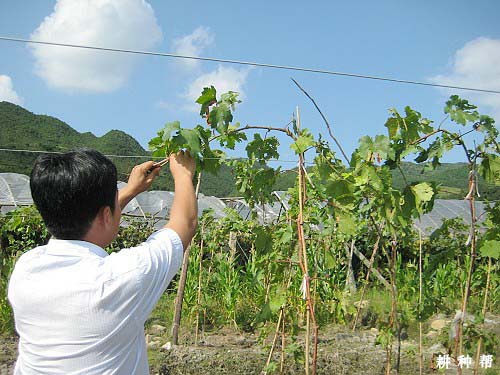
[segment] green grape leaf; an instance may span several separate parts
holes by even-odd
[[[406,218],[414,217],[418,217],[422,214],[431,210],[433,206],[436,192],[436,187],[426,182],[419,183],[413,183],[404,189],[403,194],[404,201],[401,207],[401,211]]]
[[[389,138],[383,135],[377,135],[374,142],[373,143],[374,151],[378,154],[380,158],[385,160],[388,159],[394,160],[395,156],[395,152],[394,151],[391,147]]]
[[[431,201],[434,195],[434,191],[431,185],[426,182],[422,182],[411,187],[411,188],[415,195],[416,199],[417,204],[423,203],[421,204]]]
[[[276,243],[280,245],[285,245],[290,244],[293,238],[293,231],[291,225],[287,225],[286,227],[282,228],[277,232],[276,233]]]
[[[500,241],[496,240],[487,240],[482,243],[479,249],[480,254],[485,257],[490,257],[496,260],[500,259]]]
[[[443,155],[446,152],[452,149],[454,145],[450,140],[446,140],[441,138],[438,138],[429,145],[427,149],[422,150],[419,155],[415,158],[415,162],[420,163],[427,161],[428,159],[432,159],[432,166],[434,170],[440,163],[439,160]]]
[[[407,144],[411,144],[412,142],[417,140],[424,134],[429,134],[434,130],[431,125],[432,121],[422,117],[420,113],[408,106],[404,108],[406,117],[402,117],[396,109],[390,109],[391,117],[386,121],[385,125],[388,130],[390,140],[396,141],[401,139]]]
[[[358,152],[362,159],[367,161],[371,161],[372,160],[373,152],[373,141],[371,137],[367,136],[364,136],[360,138],[359,143]]]
[[[204,147],[202,153],[202,158],[200,161],[200,165],[201,169],[210,173],[216,174],[220,167],[222,163],[221,162],[225,155],[224,151],[218,150],[213,150],[208,147]]]
[[[485,115],[481,115],[478,122],[474,126],[477,131],[481,132],[486,134],[484,141],[485,146],[494,146],[498,153],[498,143],[497,139],[499,135],[499,131],[495,126],[495,120],[490,117]]]
[[[343,197],[341,196],[352,194],[353,188],[352,184],[345,180],[339,179],[335,179],[337,180],[329,181],[326,186],[326,191],[329,196],[336,198]]]
[[[256,236],[255,242],[255,246],[256,250],[262,253],[267,253],[271,251],[272,249],[272,245],[273,243],[271,234],[264,228],[262,227],[256,227],[254,231],[254,232]]]
[[[451,120],[459,124],[464,125],[468,122],[472,122],[476,121],[479,117],[479,113],[475,110],[477,107],[469,103],[467,100],[463,99],[456,95],[452,95],[445,105],[444,112],[450,116]]]
[[[220,102],[210,111],[209,118],[210,125],[213,129],[217,129],[218,132],[222,134],[227,132],[229,125],[233,119],[233,116],[230,109],[230,105],[224,102]]]
[[[162,139],[163,141],[167,141],[171,139],[171,134],[173,131],[177,131],[180,130],[180,123],[179,121],[175,121],[173,122],[167,123],[163,129],[162,135]]]
[[[201,104],[200,114],[202,117],[206,117],[207,111],[209,107],[217,102],[216,97],[216,90],[213,85],[209,87],[205,87],[203,90],[201,95],[197,98],[196,103]]]
[[[300,154],[305,152],[308,148],[314,145],[314,139],[312,135],[305,129],[304,129],[301,134],[290,147],[296,154]]]
[[[287,299],[286,289],[283,287],[279,287],[274,290],[271,290],[270,294],[269,305],[270,308],[272,313],[276,313],[286,301]]]
[[[484,154],[480,166],[480,172],[482,177],[488,182],[492,183],[496,185],[500,185],[500,159],[497,155],[491,154]]]
[[[275,137],[270,137],[263,139],[261,137],[257,132],[254,136],[254,140],[248,143],[246,147],[247,154],[250,159],[254,158],[262,162],[266,161],[272,158],[279,159],[279,154],[277,149],[279,145],[279,140]]]
[[[349,236],[353,236],[356,232],[356,223],[352,216],[348,214],[344,213],[342,213],[337,217],[338,221],[338,231],[343,234]]]
[[[236,143],[239,143],[244,140],[247,140],[247,136],[243,131],[235,132],[235,131],[239,126],[239,122],[235,125],[237,126],[229,125],[227,129],[227,132],[222,134],[217,138],[221,147],[226,147],[232,150],[234,150]]]
[[[377,135],[374,140],[370,136],[365,136],[361,137],[359,141],[358,152],[362,158],[367,161],[374,161],[374,159],[378,162],[389,159],[394,160],[395,158],[395,151],[391,146],[390,141],[388,137],[383,135]]]
[[[257,322],[264,322],[270,320],[272,317],[272,313],[269,302],[268,304],[267,302],[266,304],[262,305],[260,310],[255,319],[256,319]]]
[[[334,268],[336,264],[336,262],[332,252],[328,251],[325,254],[325,268],[330,269]]]
[[[485,115],[480,115],[478,123],[476,127],[476,130],[483,132],[489,133],[494,137],[498,137],[499,133],[498,129],[494,126],[495,121],[492,117]]]
[[[189,150],[193,156],[195,156],[201,153],[201,146],[200,135],[196,130],[192,129],[181,129],[177,135],[173,137],[172,141],[178,145],[182,148],[185,148]]]
[[[387,127],[389,135],[389,137],[391,140],[395,138],[398,133],[399,128],[399,124],[398,119],[394,117],[391,117],[386,121],[385,126]],[[394,108],[392,111],[396,113],[398,113],[397,112]]]
[[[221,95],[220,103],[221,102],[223,102],[229,105],[229,106],[234,112],[235,108],[235,104],[237,103],[241,103],[241,100],[238,100],[239,93],[237,92],[229,91]]]

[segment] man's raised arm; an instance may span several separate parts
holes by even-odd
[[[169,163],[171,172],[174,179],[175,188],[174,193],[174,199],[170,213],[170,217],[168,222],[164,227],[174,230],[179,236],[183,244],[183,248],[186,249],[195,233],[197,224],[197,201],[192,181],[195,169],[195,162],[188,152],[181,152],[170,155]]]

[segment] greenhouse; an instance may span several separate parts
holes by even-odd
[[[33,204],[33,202],[30,191],[29,182],[29,177],[25,175],[14,173],[0,173],[0,204],[1,212],[7,212],[19,206],[24,206]]]
[[[274,200],[273,204],[258,205],[253,209],[254,215],[246,202],[241,198],[221,198],[199,194],[198,201],[198,213],[200,217],[205,210],[212,210],[214,217],[221,218],[226,216],[225,208],[229,207],[236,210],[241,217],[249,220],[253,218],[263,224],[267,224],[277,221],[285,214],[288,207],[288,194],[283,191],[274,191],[273,196]],[[129,202],[123,211],[125,226],[127,222],[126,217],[132,217],[148,219],[156,217],[155,227],[163,227],[173,201],[173,192],[167,191],[148,191],[140,194]],[[435,199],[432,211],[424,215],[413,224],[427,235],[439,227],[443,220],[460,217],[468,224],[471,220],[469,202],[464,200],[453,200]],[[29,176],[13,173],[0,173],[0,207],[2,214],[22,206],[32,205],[33,201],[31,197],[29,185]],[[483,202],[475,202],[476,217],[480,223],[484,219],[485,211]],[[124,187],[127,183],[118,181],[118,189]]]

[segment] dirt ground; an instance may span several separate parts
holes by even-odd
[[[197,346],[189,333],[180,338],[181,345],[173,346],[168,342],[170,334],[168,329],[159,325],[153,325],[147,328],[148,351],[151,374],[169,375],[186,374],[261,374],[265,367],[272,341],[273,333],[263,341],[251,333],[243,333],[228,328],[206,334],[198,338]],[[386,352],[380,345],[374,345],[377,333],[376,328],[359,330],[353,333],[346,327],[333,327],[322,327],[319,334],[318,347],[317,374],[352,374],[375,375],[384,374]],[[428,323],[424,335],[424,374],[456,374],[456,367],[452,364],[448,371],[432,369],[432,358],[440,354],[446,354],[445,350],[437,341],[439,330],[447,327],[439,328],[439,322],[434,325],[439,329],[432,329]],[[406,338],[401,344],[400,374],[419,374],[418,341]],[[17,353],[17,337],[2,337],[0,347],[0,375],[11,374]],[[293,353],[285,351],[283,363],[283,374],[304,374],[304,368],[300,361],[294,359]],[[281,338],[278,338],[275,350],[268,373],[280,373],[281,361]],[[493,353],[495,358],[491,369],[480,370],[480,374],[489,375],[500,374],[498,363],[498,353]],[[396,367],[396,345],[395,343],[392,367]],[[299,336],[295,342],[303,346],[303,340]],[[500,319],[493,324],[496,331],[499,327]],[[463,370],[464,375],[472,374],[472,370]],[[286,345],[290,346],[292,342],[288,337]]]

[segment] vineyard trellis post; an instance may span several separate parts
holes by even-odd
[[[182,307],[187,276],[189,264],[190,244],[184,252],[183,260],[177,295],[175,299],[174,305],[175,305],[173,322],[172,329],[172,341],[173,345],[178,345],[178,340],[179,330],[182,312]],[[198,200],[201,182],[202,174],[201,170],[198,174],[196,190],[195,195]]]
[[[310,325],[313,324],[314,340],[312,368],[312,374],[316,375],[317,359],[317,354],[318,328],[314,312],[314,302],[311,297],[310,284],[310,280],[307,256],[307,248],[305,240],[304,225],[304,204],[307,197],[304,168],[304,153],[300,151],[299,156],[298,193],[299,211],[297,219],[297,227],[299,243],[299,262],[303,273],[302,290],[304,298],[306,301],[306,326],[305,349],[305,373],[308,375],[309,373],[310,339]],[[300,132],[300,112],[298,106],[296,110],[297,120],[297,128]]]

